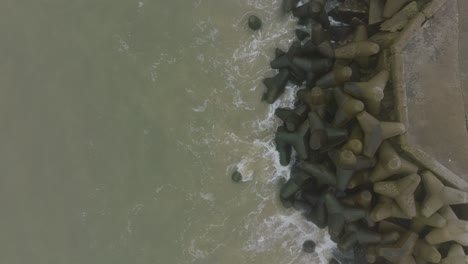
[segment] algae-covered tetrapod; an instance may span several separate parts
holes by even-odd
[[[328,225],[332,238],[343,251],[369,243],[369,260],[379,263],[384,259],[392,263],[408,263],[443,262],[446,257],[436,244],[452,240],[462,244],[468,243],[464,220],[448,217],[446,212],[451,204],[468,203],[467,193],[455,189],[467,186],[458,186],[452,181],[446,182],[446,175],[441,175],[437,167],[429,167],[438,175],[425,172],[428,163],[415,154],[406,143],[412,126],[402,113],[401,88],[402,72],[401,62],[403,42],[408,41],[412,33],[443,4],[433,4],[430,0],[413,2],[404,0],[368,0],[369,13],[368,20],[364,17],[352,18],[350,14],[357,14],[367,9],[348,6],[360,0],[341,2],[332,7],[325,1],[312,0],[294,9],[294,15],[301,17],[299,29],[303,30],[310,25],[310,37],[306,34],[298,36],[304,44],[294,42],[289,53],[278,52],[277,60],[272,62],[272,67],[287,70],[293,83],[298,83],[301,78],[307,82],[296,94],[300,100],[294,105],[308,108],[305,112],[309,126],[305,136],[303,153],[299,150],[297,167],[309,176],[303,186],[291,183],[291,193],[300,193],[300,199],[294,196],[296,207],[307,212],[306,217],[321,227]],[[380,228],[385,220],[403,224],[401,228],[393,231],[401,237],[394,243],[385,245],[381,243],[396,240],[396,235],[379,240],[386,231]],[[328,24],[322,15],[329,10],[334,19],[350,25]],[[298,126],[282,117],[284,127],[290,125],[290,134]],[[282,147],[287,150],[296,149],[291,142]],[[288,156],[288,151],[284,151],[280,156]],[[330,90],[335,100],[330,100]],[[359,164],[367,164],[361,170]],[[398,104],[398,109],[391,109]],[[290,4],[295,1],[284,1]]]

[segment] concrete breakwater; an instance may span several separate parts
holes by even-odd
[[[468,246],[468,221],[460,220],[451,208],[452,204],[464,204],[468,202],[468,193],[446,186],[440,178],[418,161],[403,152],[396,138],[406,132],[405,125],[395,120],[395,85],[399,77],[394,68],[396,64],[392,59],[399,45],[438,10],[444,1],[382,1],[378,0],[362,1],[358,0],[335,2],[318,0],[302,3],[296,0],[284,0],[283,11],[292,13],[298,19],[297,40],[292,43],[288,51],[277,49],[271,67],[278,70],[277,75],[263,80],[266,90],[261,100],[273,104],[284,92],[289,81],[303,88],[297,92],[297,99],[294,108],[277,108],[275,114],[284,124],[277,129],[275,141],[281,165],[291,167],[291,177],[281,186],[280,197],[285,207],[293,207],[303,212],[305,218],[321,228],[328,227],[329,235],[343,253],[354,252],[354,263],[466,263],[466,257],[462,246]],[[306,241],[304,249],[310,251],[310,242]],[[251,29],[259,29],[258,23]]]

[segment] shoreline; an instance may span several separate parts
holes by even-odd
[[[278,75],[262,81],[267,88],[262,100],[272,104],[280,97],[289,82],[301,86],[305,83],[305,88],[298,92],[294,109],[277,109],[275,113],[283,122],[276,133],[276,143],[281,165],[286,166],[292,161],[291,177],[281,189],[280,197],[285,207],[293,207],[303,212],[307,220],[322,228],[328,225],[332,239],[343,251],[355,250],[357,263],[387,261],[393,263],[431,257],[431,261],[440,261],[442,257],[430,235],[418,238],[424,231],[412,223],[417,219],[432,227],[434,232],[445,227],[446,222],[428,223],[422,220],[439,216],[447,221],[452,213],[449,204],[466,203],[468,194],[443,187],[460,195],[458,199],[442,201],[440,206],[431,200],[431,189],[443,185],[418,159],[401,152],[402,148],[394,138],[407,132],[405,126],[395,121],[393,94],[395,90],[397,105],[402,102],[397,89],[391,87],[397,86],[401,74],[395,59],[403,45],[415,31],[441,7],[444,1],[434,1],[427,3],[405,1],[400,7],[376,5],[372,0],[368,9],[339,5],[330,12],[326,11],[326,1],[315,0],[297,7],[298,1],[285,0],[282,7],[285,12],[291,12],[299,19],[296,34],[298,40],[293,43],[287,52],[277,49],[275,58],[271,63],[272,68],[278,69]],[[400,249],[397,257],[381,253],[393,247]],[[340,24],[328,20],[331,14]],[[369,22],[362,18],[364,13],[369,16]],[[424,256],[421,252],[432,252],[429,257]],[[441,252],[446,256],[448,249]]]

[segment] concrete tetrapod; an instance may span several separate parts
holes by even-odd
[[[437,212],[428,217],[423,216],[422,214],[419,206],[417,206],[417,215],[413,218],[411,220],[410,229],[415,232],[419,233],[424,230],[425,227],[427,226],[441,228],[445,226],[446,226],[447,222],[445,218],[438,213]]]
[[[369,38],[369,41],[371,41],[378,44],[382,49],[385,49],[383,51],[386,49],[389,49],[396,39],[398,37],[399,33],[385,32],[380,32],[374,35]],[[383,52],[381,53],[382,56],[384,52]]]
[[[276,116],[283,121],[284,125],[285,128],[290,132],[296,131],[300,124],[305,121],[306,117],[306,116],[302,113],[307,111],[307,109],[295,108],[297,109],[281,108],[277,108],[275,111],[275,116]]]
[[[338,190],[343,191],[346,189],[351,178],[354,174],[357,171],[370,168],[375,165],[375,160],[371,159],[361,156],[355,156],[354,153],[348,150],[342,150],[340,151],[334,150],[329,152],[329,156],[335,165],[336,171],[337,184],[336,186]]]
[[[425,238],[428,243],[434,245],[450,241],[456,242],[464,246],[468,246],[468,221],[460,220],[449,206],[443,208],[438,212],[447,220],[447,225],[441,228],[434,228],[427,234]]]
[[[290,62],[288,58],[287,60],[287,55],[283,55],[282,57],[275,61],[270,62],[272,63],[276,63],[280,64],[281,68],[277,68],[281,71],[286,71],[289,73],[289,77],[288,81],[296,85],[302,85],[302,84],[306,79],[306,75],[303,71],[303,70],[298,67]],[[279,63],[287,63],[285,62],[289,63],[287,66],[283,67],[283,65]],[[277,64],[275,67],[279,67]]]
[[[317,46],[325,41],[330,41],[330,35],[324,29],[323,25],[315,20],[312,20],[311,31],[311,39],[316,46],[317,44]]]
[[[279,127],[275,135],[275,139],[276,147],[280,155],[280,163],[284,166],[290,163],[290,155],[287,150],[287,146],[292,146],[300,158],[305,160],[308,156],[308,140],[307,136],[309,132],[309,125],[308,121],[304,121],[295,132],[289,132],[283,127]]]
[[[462,246],[461,245],[456,243],[452,243],[448,252],[447,257],[441,260],[440,264],[467,264],[468,262],[468,257],[465,253]]]
[[[348,184],[347,188],[349,189],[353,189],[359,186],[364,185],[372,183],[371,182],[369,178],[370,174],[370,171],[368,170],[363,170],[365,171],[356,172],[358,173],[354,174]]]
[[[262,99],[262,100],[268,102],[266,103],[272,104],[282,95],[289,80],[290,76],[289,71],[285,69],[281,69],[278,74],[273,77],[264,79],[263,82],[267,89],[265,93],[263,94]]]
[[[377,193],[393,199],[407,216],[411,217],[415,217],[417,213],[416,210],[416,203],[414,197],[414,193],[420,182],[422,178],[417,174],[412,174],[395,181],[390,181],[378,182],[374,184],[374,191]]]
[[[385,6],[384,5],[383,16],[385,18],[390,18],[396,13],[406,4],[410,2],[412,0],[387,0]]]
[[[351,120],[357,115],[364,110],[364,106],[363,102],[353,98],[345,93],[339,87],[335,87],[333,91],[338,108],[334,117],[333,124],[335,127],[339,127],[343,126]]]
[[[310,221],[320,228],[325,228],[327,224],[328,218],[327,212],[325,204],[325,193],[321,194],[319,199],[311,211],[306,215],[306,219]]]
[[[311,59],[304,57],[294,57],[292,60],[293,65],[294,65],[300,69],[304,72],[306,77],[305,79],[307,87],[313,87],[318,76],[325,72],[329,71],[333,64],[332,59],[321,58],[317,58]]]
[[[280,197],[285,200],[289,199],[295,195],[301,188],[305,181],[311,178],[311,176],[303,171],[296,168],[291,169],[291,175],[289,180],[283,185],[280,191]]]
[[[305,73],[301,72],[303,71],[291,62],[293,57],[288,54],[282,54],[282,55],[278,53],[278,56],[270,62],[270,65],[272,69],[288,69],[293,72],[296,72],[296,78],[299,74],[301,77],[301,79],[305,79]],[[293,44],[290,48],[296,48]]]
[[[424,187],[426,191],[426,196],[422,204],[421,210],[423,215],[427,217],[431,215],[435,212],[442,207],[446,205],[468,203],[468,193],[443,185],[441,181],[435,177],[433,173],[429,171],[422,172],[422,179]]]
[[[379,149],[379,160],[377,164],[373,170],[370,176],[370,180],[373,182],[381,181],[386,179],[393,175],[406,174],[416,173],[418,171],[418,167],[405,159],[401,158],[389,142],[385,141],[381,145]]]
[[[318,30],[320,32],[315,32],[313,31],[312,34],[311,39],[304,43],[303,47],[302,45],[301,55],[306,56],[310,56],[312,57],[317,55],[317,53],[327,58],[333,58],[334,56],[334,51],[331,42],[324,37],[319,35],[323,34],[323,33],[321,29],[323,29],[319,23],[319,26],[315,26],[314,24],[312,30]]]
[[[310,34],[304,30],[307,30],[304,28],[297,28],[295,31],[296,36],[298,40],[303,41],[310,36]]]
[[[365,228],[354,223],[353,223],[346,226],[345,230],[346,230],[345,234],[342,236],[338,243],[338,248],[343,251],[347,251],[357,244],[362,244],[381,243],[390,243],[394,242],[398,240],[400,236],[398,232],[393,232],[386,234],[382,234],[372,231],[367,228]]]
[[[311,112],[317,112],[321,119],[325,117],[326,108],[328,101],[327,95],[323,89],[319,87],[315,87],[310,90],[303,89],[298,91],[297,93],[297,97],[302,101],[308,105]]]
[[[350,223],[366,217],[367,215],[366,210],[352,207],[341,204],[333,194],[329,192],[325,194],[325,200],[326,206],[328,213],[328,226],[330,235],[333,241],[337,241],[341,234],[346,223]]]
[[[324,185],[328,185],[335,186],[336,184],[336,177],[327,167],[322,164],[317,163],[313,163],[306,161],[302,161],[298,164],[298,168],[309,174],[311,176],[317,181],[317,185],[321,186]]]
[[[399,30],[403,29],[410,20],[412,18],[418,14],[419,10],[416,1],[414,1],[404,7],[403,9],[396,13],[393,17],[382,23],[380,29],[384,31],[396,32]]]
[[[275,143],[277,152],[278,150],[279,156],[279,161],[282,166],[286,166],[290,163],[292,152],[292,146],[287,142],[277,137],[275,137]],[[281,126],[277,128],[276,135],[281,134],[288,133],[286,128]]]
[[[414,247],[418,238],[417,234],[408,230],[406,233],[402,235],[396,243],[388,245],[380,245],[369,247],[368,252],[368,259],[375,261],[376,257],[381,257],[393,263],[398,263],[404,258],[411,255]]]
[[[302,50],[301,41],[293,41],[286,53],[278,49],[275,50],[275,58],[270,63],[271,68],[275,69],[286,70],[290,73],[290,81],[296,85],[301,85],[306,79],[306,73],[296,65],[292,63],[293,58],[301,54]]]
[[[361,127],[364,133],[364,146],[363,155],[369,157],[373,157],[383,140],[405,133],[406,130],[405,127],[402,123],[394,122],[383,122],[378,120],[367,112],[363,111],[356,116]]]
[[[377,54],[380,50],[380,49],[379,45],[373,42],[367,41],[361,41],[357,42],[351,42],[335,49],[334,54],[335,58],[340,59],[353,59],[361,57],[366,57],[371,56]]]
[[[372,199],[373,196],[371,192],[367,190],[364,190],[353,195],[345,197],[339,200],[343,203],[347,205],[352,206],[360,207],[364,209],[369,209],[371,205]]]
[[[311,133],[309,141],[309,145],[312,150],[324,150],[333,147],[342,143],[346,141],[348,133],[346,129],[341,129],[329,127],[326,127],[324,123],[317,112],[313,112],[311,111],[308,116],[308,119]]]
[[[363,138],[363,133],[359,126],[354,126],[354,127],[351,131],[348,141],[343,145],[342,149],[344,150],[348,150],[352,151],[355,155],[359,155],[362,153],[363,147],[363,142],[362,144]]]
[[[417,262],[416,262],[415,258],[411,255],[407,255],[409,256],[406,256],[399,260],[396,264],[421,264]],[[426,263],[425,261],[424,264]]]
[[[339,85],[340,85],[350,80],[351,77],[353,72],[351,68],[347,66],[344,67],[336,69],[335,68],[331,71],[317,80],[316,85],[323,88],[333,87]]]
[[[385,219],[393,217],[396,218],[410,219],[410,217],[404,213],[404,211],[391,199],[384,196],[380,196],[377,204],[373,209],[370,215],[371,220],[376,221],[374,222],[379,222]]]
[[[292,63],[307,73],[312,73],[316,74],[328,71],[333,65],[333,63],[331,59],[323,58],[315,59],[311,59],[303,57],[295,57],[292,59]]]
[[[407,230],[401,226],[391,222],[383,220],[384,221],[380,221],[378,225],[378,231],[381,232],[390,232],[395,231],[399,233],[405,233],[409,230]]]
[[[366,4],[362,1],[358,0],[349,0],[343,1],[338,2],[337,6],[328,13],[335,20],[344,23],[349,24],[353,18],[358,18],[362,20],[367,18],[368,9]]]
[[[384,90],[388,81],[389,77],[389,71],[384,70],[380,72],[367,82],[349,82],[344,85],[344,91],[349,94],[353,96],[362,100],[365,104],[367,110],[370,114],[374,115],[378,115],[380,111],[381,102],[384,97]]]
[[[416,257],[428,262],[435,263],[439,263],[441,259],[441,255],[437,248],[435,246],[428,244],[425,240],[421,239],[418,239],[416,243],[413,250],[413,255]]]
[[[368,19],[369,25],[372,25],[380,22],[384,20],[383,16],[383,12],[385,0],[370,0],[369,3],[369,12]]]
[[[354,28],[354,33],[352,38],[352,42],[368,41],[368,36],[367,27],[362,21],[356,18],[353,18],[352,23],[355,29]],[[358,57],[353,60],[362,68],[363,68],[367,69],[369,67],[370,63],[370,57]]]
[[[293,9],[293,15],[300,18],[304,17],[311,18],[315,18],[315,19],[319,18],[321,14],[323,11],[323,5],[316,1],[311,1],[307,3],[297,7]]]

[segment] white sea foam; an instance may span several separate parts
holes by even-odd
[[[277,181],[280,177],[289,178],[290,167],[279,164],[279,158],[273,142],[274,131],[279,124],[278,120],[274,115],[275,109],[279,107],[293,107],[296,92],[300,87],[291,84],[287,86],[285,94],[274,104],[267,106],[268,110],[263,118],[246,121],[244,125],[253,130],[254,135],[263,135],[252,140],[237,138],[232,139],[250,145],[248,152],[244,154],[239,162],[231,165],[228,171],[232,171],[233,166],[244,175],[244,181],[257,181],[251,191],[261,198],[256,209],[246,216],[243,221],[244,225],[241,231],[249,234],[247,241],[243,244],[243,250],[252,254],[263,254],[281,249],[286,249],[287,254],[275,263],[282,263],[325,263],[331,253],[331,249],[335,247],[325,230],[321,230],[308,221],[298,212],[281,208],[277,200],[278,190]],[[249,65],[262,59],[269,60],[272,54],[266,54],[265,50],[274,46],[287,47],[291,41],[288,36],[294,27],[290,18],[288,23],[276,24],[272,22],[264,30],[248,39],[248,43],[239,47],[233,54],[233,58],[226,63],[232,67],[226,68],[227,78],[227,87],[235,90],[238,78],[250,78],[252,87],[245,96],[251,96],[257,88],[263,87],[255,76],[263,76],[269,71],[268,67],[262,72],[251,73],[242,71],[241,65]],[[272,7],[278,5],[277,1],[255,0],[248,0],[249,4],[258,9],[267,10],[264,14],[266,20],[275,19]],[[305,254],[301,253],[303,242],[308,239],[313,239],[317,244],[317,254]],[[237,97],[234,104],[238,107],[243,105]],[[258,162],[263,165],[265,159],[269,162],[266,167],[257,166]],[[269,135],[264,135],[266,130]]]
[[[251,113],[251,118],[241,122],[243,131],[228,129],[222,134],[218,127],[222,122],[214,123],[212,127],[204,125],[190,125],[190,133],[194,135],[192,146],[179,142],[199,160],[200,156],[195,147],[200,146],[211,146],[210,151],[214,157],[225,156],[231,163],[226,169],[226,176],[237,170],[243,175],[244,189],[232,202],[242,204],[243,197],[249,197],[248,205],[254,205],[253,209],[241,217],[241,225],[235,224],[234,232],[245,240],[239,246],[240,254],[249,256],[249,259],[264,259],[271,255],[275,255],[275,264],[325,263],[334,247],[325,230],[321,230],[305,220],[300,212],[283,209],[278,200],[278,178],[289,178],[290,167],[279,165],[279,156],[274,143],[274,134],[279,122],[273,113],[277,107],[293,107],[296,91],[301,88],[290,83],[278,101],[271,105],[259,104],[260,95],[264,88],[261,79],[272,75],[269,65],[275,46],[287,50],[294,36],[295,19],[291,17],[278,17],[278,9],[281,4],[281,0],[244,0],[264,22],[263,29],[250,34],[238,34],[243,36],[231,53],[198,53],[196,59],[204,68],[223,69],[222,74],[226,86],[214,88],[207,97],[199,98],[192,111],[198,112],[209,111],[213,109]],[[217,250],[223,249],[223,243],[229,243],[225,237],[224,223],[231,213],[231,208],[219,207],[220,198],[215,200],[211,190],[202,190],[191,197],[195,204],[208,204],[216,213],[207,225],[200,232],[196,238],[191,237],[184,229],[181,240],[187,239],[187,248],[183,251],[190,256],[189,263],[206,263]],[[206,45],[215,47],[220,34],[215,22],[207,19],[193,26],[197,36],[189,46],[194,49]],[[313,239],[317,244],[317,254],[303,254],[302,243],[308,239]],[[232,27],[238,32],[249,32],[246,26],[246,18],[254,12],[248,12],[238,19]],[[192,219],[187,219],[187,231],[195,224]],[[189,88],[185,88],[190,96],[194,97],[198,94]],[[259,116],[263,110],[264,114]]]

